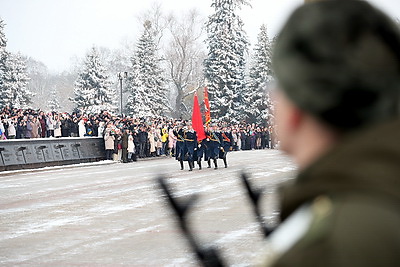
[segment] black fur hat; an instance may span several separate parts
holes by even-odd
[[[277,39],[273,56],[273,64],[279,86],[285,93],[298,107],[315,116],[337,129],[344,131],[350,131],[399,116],[400,88],[400,26],[390,19],[382,12],[375,8],[365,1],[353,0],[331,0],[308,3],[295,10],[283,28]]]

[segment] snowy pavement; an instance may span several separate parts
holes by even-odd
[[[269,222],[274,223],[277,214],[276,199],[276,189],[278,184],[293,177],[295,168],[291,162],[277,150],[232,152],[228,154],[229,168],[195,170],[191,172],[179,170],[178,162],[169,158],[162,158],[131,163],[99,164],[89,164],[77,167],[62,167],[11,173],[0,173],[0,266],[199,266],[180,231],[169,207],[161,196],[161,192],[154,178],[163,173],[178,197],[198,193],[201,197],[196,203],[190,216],[191,227],[202,244],[215,245],[221,250],[223,257],[230,266],[250,266],[262,246],[262,236],[240,181],[239,174],[240,170],[247,170],[254,186],[266,188],[263,200],[263,214]]]

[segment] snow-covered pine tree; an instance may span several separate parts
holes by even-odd
[[[9,83],[10,78],[10,74],[8,68],[8,63],[9,53],[6,49],[7,41],[4,30],[5,25],[4,21],[0,18],[0,108],[5,106],[10,105],[10,104],[12,100],[12,96],[11,87]]]
[[[7,40],[5,36],[4,27],[5,29],[5,24],[2,18],[0,16],[0,53],[6,50]]]
[[[144,31],[141,37],[139,38],[135,52],[131,59],[132,65],[131,70],[127,78],[127,89],[129,93],[128,101],[126,108],[129,114],[138,117],[165,115],[170,109],[170,105],[168,101],[168,94],[166,90],[165,81],[160,65],[160,60],[157,55],[157,49],[154,36],[151,29],[151,25],[150,21],[146,21],[144,25]]]
[[[52,91],[51,90],[51,95],[49,100],[48,101],[47,105],[50,111],[55,112],[60,110],[60,104],[58,100],[56,88],[54,87]]]
[[[207,35],[208,56],[204,62],[205,68],[204,70],[208,85],[212,117],[228,121],[238,121],[242,119],[245,108],[242,103],[243,97],[242,92],[245,85],[245,54],[248,49],[248,41],[245,33],[243,29],[243,23],[241,19],[235,12],[244,5],[248,5],[248,0],[213,0],[211,6],[215,8],[215,13],[210,16],[206,25]]]
[[[116,91],[111,84],[107,72],[100,59],[99,53],[95,47],[93,47],[86,56],[82,70],[78,73],[78,77],[75,83],[74,90],[75,97],[71,99],[76,104],[76,109],[81,112],[90,114],[93,113],[98,113],[104,110],[113,112],[117,110],[116,101]]]
[[[258,41],[254,49],[246,89],[246,93],[244,93],[244,99],[246,108],[246,121],[253,123],[254,122],[261,124],[271,124],[270,120],[272,117],[272,102],[267,87],[268,83],[273,80],[272,63],[271,61],[272,45],[267,33],[267,27],[263,24],[258,35]]]
[[[7,91],[11,93],[11,102],[7,104],[12,107],[21,108],[28,108],[32,102],[31,100],[34,95],[27,87],[28,83],[30,79],[28,75],[27,70],[26,62],[19,53],[17,54],[13,54],[9,53],[6,62],[7,67],[6,71],[6,81],[9,87]]]
[[[26,62],[22,58],[20,54],[12,54],[6,50],[7,40],[4,31],[4,22],[0,17],[0,107],[6,106],[20,108],[27,108],[31,101],[33,94],[27,87],[29,79],[26,68]]]

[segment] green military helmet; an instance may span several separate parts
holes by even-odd
[[[350,0],[346,1],[332,0],[308,3],[298,8],[290,17],[277,39],[273,56],[273,66],[280,87],[293,102],[303,110],[315,116],[338,130],[349,131],[394,118],[399,116],[400,88],[400,37],[399,26],[380,11],[364,1]]]

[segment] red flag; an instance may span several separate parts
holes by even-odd
[[[204,89],[204,96],[205,112],[205,124],[207,125],[211,122],[211,118],[210,107],[207,88],[206,86]]]
[[[206,137],[204,130],[202,118],[200,110],[200,105],[199,107],[197,92],[194,95],[193,109],[192,118],[192,125],[197,134],[197,140],[199,141],[205,139]]]

